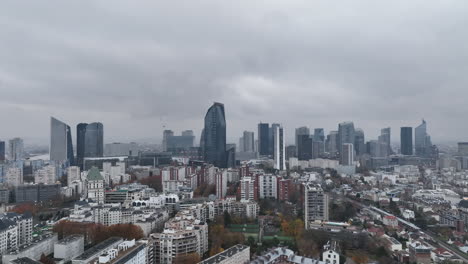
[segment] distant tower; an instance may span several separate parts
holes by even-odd
[[[162,150],[164,151],[168,151],[168,145],[167,143],[169,138],[174,136],[174,132],[171,130],[165,130],[163,131],[163,135]]]
[[[214,165],[217,167],[223,168],[227,168],[226,145],[226,125],[224,105],[220,103],[214,103],[208,110],[205,116],[204,122],[203,143],[203,156],[205,161]]]
[[[415,130],[415,154],[420,157],[429,157],[431,154],[432,150],[432,146],[431,137],[428,135],[427,130],[427,125],[425,120],[423,118],[422,123],[422,124],[416,127]]]
[[[70,127],[66,124],[51,116],[50,131],[50,147],[49,151],[50,155],[50,161],[62,162],[67,161],[73,165],[74,163],[74,157],[73,146]]]
[[[264,156],[269,155],[269,124],[267,123],[259,123],[258,126],[258,149],[259,155],[260,155]]]
[[[104,143],[103,136],[104,138],[103,124],[98,122],[88,124],[84,123],[77,124],[77,163],[83,171],[84,167],[84,158],[89,157],[103,157],[104,151]]]
[[[346,144],[342,144],[342,148],[340,152],[341,154],[340,164],[342,165],[349,166],[353,165],[354,161],[354,151],[353,144],[349,143],[344,143]]]
[[[24,146],[23,139],[19,138],[14,138],[10,140],[9,141],[9,160],[14,161],[22,160],[24,157]]]
[[[401,131],[400,135],[401,139],[401,154],[406,155],[413,155],[413,142],[412,127],[401,127]]]
[[[284,131],[283,127],[279,126],[276,126],[274,132],[274,151],[275,169],[277,169],[281,171],[286,169],[285,145],[284,138]]]

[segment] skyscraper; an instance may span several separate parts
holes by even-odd
[[[310,129],[307,127],[303,126],[295,129],[295,144],[298,150],[299,148],[299,137],[302,137],[304,135],[310,136]]]
[[[71,164],[74,165],[74,156],[72,139],[71,134],[71,130],[69,126],[63,122],[51,116],[50,127],[50,147],[49,151],[50,155],[50,161],[62,162],[67,161]]]
[[[208,110],[205,117],[204,122],[203,145],[203,154],[204,160],[218,167],[223,168],[227,168],[226,147],[226,126],[224,105],[220,103],[214,103]]]
[[[171,130],[164,130],[163,133],[162,150],[164,151],[168,151],[168,144],[167,142],[169,138],[174,136],[174,132]]]
[[[346,144],[355,144],[355,130],[353,122],[344,122],[339,124],[338,133],[338,146],[337,148],[340,153],[340,159],[343,160],[342,153],[343,145]],[[354,145],[353,147],[353,152],[354,150]]]
[[[326,152],[333,154],[336,154],[338,151],[338,138],[339,136],[338,131],[329,131],[331,132],[327,135],[326,146]]]
[[[392,154],[391,143],[391,128],[389,127],[387,128],[385,128],[381,129],[381,134],[378,139],[381,143],[386,145],[386,148],[387,152],[385,156]]]
[[[364,132],[362,129],[358,128],[355,131],[354,145],[355,151],[357,156],[363,155],[366,151],[365,142],[365,137]]]
[[[259,123],[258,126],[258,149],[259,155],[268,155],[269,153],[269,124],[267,123]]]
[[[280,125],[276,123],[272,123],[270,128],[269,131],[269,155],[273,156],[274,154],[274,143],[275,145],[274,138],[274,134],[278,126],[279,128],[280,126]]]
[[[329,221],[329,200],[328,196],[321,187],[320,185],[311,183],[306,183],[304,187],[304,216],[305,228],[310,230],[311,223],[317,221]]]
[[[415,128],[415,151],[417,156],[424,157],[428,157],[431,155],[432,149],[432,144],[431,139],[427,132],[427,125],[425,120],[422,120],[422,124],[421,124]]]
[[[5,161],[5,143],[4,141],[0,141],[0,162]]]
[[[406,155],[413,155],[413,142],[412,127],[401,127],[401,131],[400,135],[401,139],[401,154]]]
[[[22,139],[20,138],[14,138],[10,140],[9,141],[9,160],[15,161],[20,160],[22,160],[24,157],[24,144]]]
[[[286,162],[285,151],[284,132],[284,128],[279,125],[275,126],[274,135],[274,153],[275,169],[282,170],[286,170]]]
[[[313,140],[311,136],[309,135],[301,135],[297,136],[298,143],[297,148],[297,156],[299,160],[308,160],[312,159],[312,154]]]
[[[323,128],[315,128],[314,131],[314,141],[324,142],[325,141],[325,137],[324,130]]]
[[[244,131],[243,134],[243,151],[246,152],[254,152],[255,147],[254,144],[254,132]]]
[[[340,164],[345,166],[349,166],[353,165],[354,161],[354,151],[353,144],[349,143],[344,143],[343,145],[342,143],[342,148],[340,152],[341,153],[340,158]]]
[[[83,168],[84,158],[89,157],[102,157],[104,152],[103,131],[103,127],[102,123],[89,123],[91,124],[83,123],[77,124],[77,166],[78,164],[82,170]]]

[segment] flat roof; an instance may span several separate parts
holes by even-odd
[[[119,237],[112,237],[87,250],[79,256],[74,259],[77,260],[86,260],[90,258],[99,253],[99,252],[120,241],[123,241],[123,239]]]
[[[248,246],[239,244],[227,249],[222,252],[215,255],[205,260],[200,262],[199,264],[211,264],[220,263],[220,262],[230,258],[234,255],[240,252],[249,248]]]

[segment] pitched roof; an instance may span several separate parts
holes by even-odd
[[[96,167],[92,167],[89,171],[87,176],[87,180],[90,181],[95,181],[104,180],[104,179],[101,174],[98,168]]]

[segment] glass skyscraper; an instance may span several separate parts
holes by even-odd
[[[69,126],[63,122],[51,116],[50,131],[50,147],[49,151],[50,155],[50,161],[62,162],[67,161],[71,164],[74,164],[74,156],[72,139],[71,134],[71,130]]]
[[[83,167],[84,158],[89,157],[102,157],[104,152],[104,148],[103,135],[104,135],[102,123],[95,122],[89,124],[85,123],[81,123],[77,125],[77,163],[82,169]]]
[[[258,126],[258,149],[259,155],[269,155],[269,142],[270,144],[269,137],[269,133],[270,135],[269,128],[269,124],[267,123],[259,123]]]
[[[430,156],[431,152],[432,144],[430,136],[427,133],[427,125],[425,120],[422,120],[422,124],[416,127],[415,130],[415,154],[418,156],[422,157],[426,157]]]
[[[203,144],[203,156],[205,161],[214,165],[221,168],[227,168],[226,145],[226,125],[224,105],[220,103],[214,103],[208,110],[205,117],[204,121]]]
[[[400,133],[401,141],[401,154],[406,155],[413,155],[413,142],[412,127],[401,127],[401,135]]]

